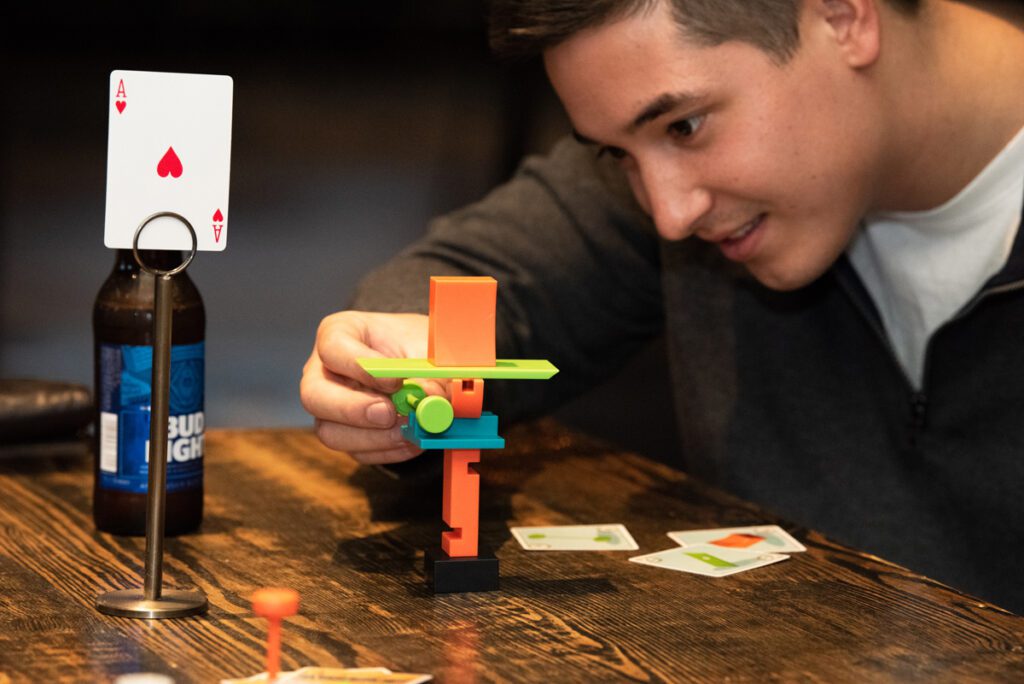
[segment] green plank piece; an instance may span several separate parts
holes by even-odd
[[[508,359],[497,359],[495,366],[436,366],[426,359],[372,358],[357,358],[361,367],[374,377],[385,377],[408,378],[412,377],[427,378],[532,379],[545,380],[557,373],[558,369],[546,360]]]

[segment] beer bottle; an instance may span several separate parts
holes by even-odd
[[[147,504],[153,336],[154,277],[140,269],[131,250],[118,250],[113,270],[100,289],[93,312],[96,424],[94,450],[94,520],[98,529],[116,534],[144,536]],[[185,271],[172,276],[173,288],[166,511],[165,531],[168,536],[196,530],[201,522],[203,509],[204,383],[204,348],[205,312],[199,292]],[[168,270],[180,264],[183,256],[177,251],[139,251],[144,263],[155,269]]]

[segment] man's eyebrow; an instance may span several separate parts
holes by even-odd
[[[664,93],[648,104],[634,119],[627,129],[632,132],[649,122],[678,107],[685,106],[692,106],[703,98],[698,94],[685,92],[677,93]]]

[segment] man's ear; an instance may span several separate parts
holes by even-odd
[[[851,67],[860,68],[871,66],[879,57],[881,26],[878,3],[884,0],[811,0],[814,9],[827,24],[838,47]]]

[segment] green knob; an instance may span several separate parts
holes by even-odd
[[[427,432],[435,434],[443,432],[452,425],[454,417],[454,410],[450,402],[444,396],[432,395],[415,402],[415,413],[418,424]]]
[[[403,416],[407,416],[412,412],[419,401],[427,396],[422,387],[414,382],[408,381],[403,383],[402,388],[390,396],[398,413]]]

